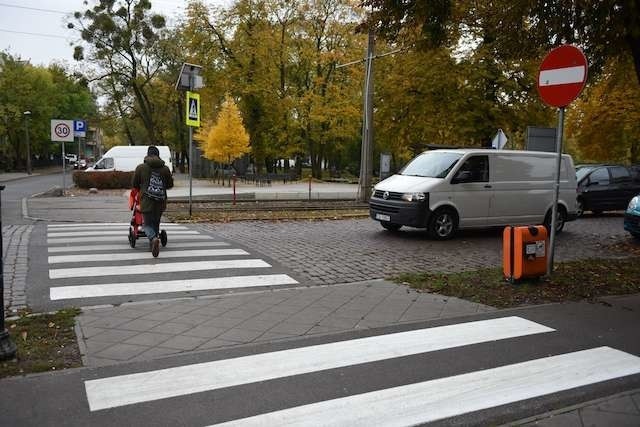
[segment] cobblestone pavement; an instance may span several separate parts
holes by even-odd
[[[26,308],[26,279],[28,267],[28,255],[29,239],[34,226],[30,225],[9,225],[2,228],[3,252],[4,303],[7,313],[14,313],[21,309]]]
[[[207,224],[205,227],[228,239],[239,242],[273,258],[313,284],[334,284],[392,277],[396,274],[415,271],[433,271],[450,272],[500,266],[502,262],[502,246],[501,229],[463,231],[453,240],[440,242],[430,239],[424,230],[404,228],[395,233],[386,231],[375,221],[368,219],[350,220],[302,221],[269,222],[265,221],[239,222]],[[608,257],[618,257],[626,255],[609,248],[617,242],[630,240],[629,235],[623,229],[623,219],[620,213],[595,217],[588,215],[576,221],[566,224],[565,231],[558,236],[555,261]]]

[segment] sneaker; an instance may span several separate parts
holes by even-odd
[[[153,257],[158,257],[160,248],[160,239],[156,237],[156,238],[153,239],[151,243],[151,250]]]

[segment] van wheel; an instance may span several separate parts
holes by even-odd
[[[446,240],[452,238],[457,231],[458,225],[458,214],[451,208],[444,207],[436,210],[430,217],[427,229],[430,236],[438,240]]]
[[[567,218],[567,214],[563,206],[559,205],[557,209],[556,224],[556,234],[561,233],[564,227]],[[550,234],[551,226],[552,210],[549,210],[546,215],[544,221],[544,225]]]

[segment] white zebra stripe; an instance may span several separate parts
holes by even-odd
[[[115,242],[120,241],[128,242],[128,232],[126,229],[117,236],[109,236],[87,237],[77,237],[55,238],[51,238],[47,239],[47,244],[58,244],[81,243]],[[206,235],[184,235],[186,236],[177,235],[168,231],[168,239],[172,242],[175,240],[205,240],[214,239],[210,236]]]
[[[79,231],[56,233],[48,232],[48,238],[75,237],[92,236],[96,237],[107,236],[119,235],[120,236],[128,234],[128,228],[123,230],[103,230],[83,231]],[[201,233],[194,230],[189,230],[185,228],[185,230],[178,230],[174,229],[166,231],[172,235],[197,235]]]
[[[299,283],[289,276],[284,274],[275,274],[273,275],[238,276],[228,277],[166,281],[122,283],[115,283],[95,285],[66,286],[50,288],[50,300],[58,300],[80,298],[90,298],[110,296],[131,295],[154,294],[211,290],[219,290],[268,286],[278,286]]]
[[[229,359],[94,380],[84,381],[89,405],[92,411],[143,402],[212,390],[283,377],[371,362],[485,342],[554,331],[550,328],[518,317],[507,317],[370,337]]]
[[[84,227],[103,227],[107,226],[128,227],[130,224],[126,222],[97,223],[75,223],[53,224],[48,224],[47,228],[50,230],[53,229],[62,229]],[[182,224],[174,223],[164,223],[164,222],[159,225],[163,227],[183,226]]]
[[[405,426],[422,424],[571,389],[626,376],[640,373],[640,358],[606,346],[592,349],[537,359],[530,361],[454,376],[315,403],[219,424],[216,426],[305,426],[309,425],[362,426]]]
[[[88,245],[68,246],[48,247],[48,253],[60,253],[79,252],[83,253],[87,252],[106,251],[113,250],[122,252],[123,251],[130,253],[135,253],[139,251],[135,248],[131,248],[125,244],[119,245]],[[172,249],[183,248],[193,248],[214,247],[229,246],[229,243],[217,241],[213,241],[209,242],[172,242],[168,248]],[[143,239],[141,245],[148,245],[148,242]]]
[[[133,253],[108,253],[82,255],[80,254],[70,255],[48,256],[48,264],[85,262],[118,261],[136,260],[145,259],[150,259],[149,253],[138,251]],[[250,255],[247,251],[240,249],[204,249],[200,250],[162,250],[162,258],[189,258],[215,256],[223,256]]]
[[[266,268],[272,266],[261,259],[242,259],[240,260],[200,261],[190,262],[160,263],[137,265],[127,265],[111,266],[89,267],[55,269],[49,270],[49,275],[50,279],[58,279],[80,277],[151,274],[224,269],[241,268]],[[149,258],[153,259],[149,253]]]

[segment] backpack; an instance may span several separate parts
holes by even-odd
[[[156,170],[152,170],[150,175],[149,182],[148,186],[144,193],[148,198],[158,201],[162,201],[166,199],[166,194],[165,185],[160,172]]]

